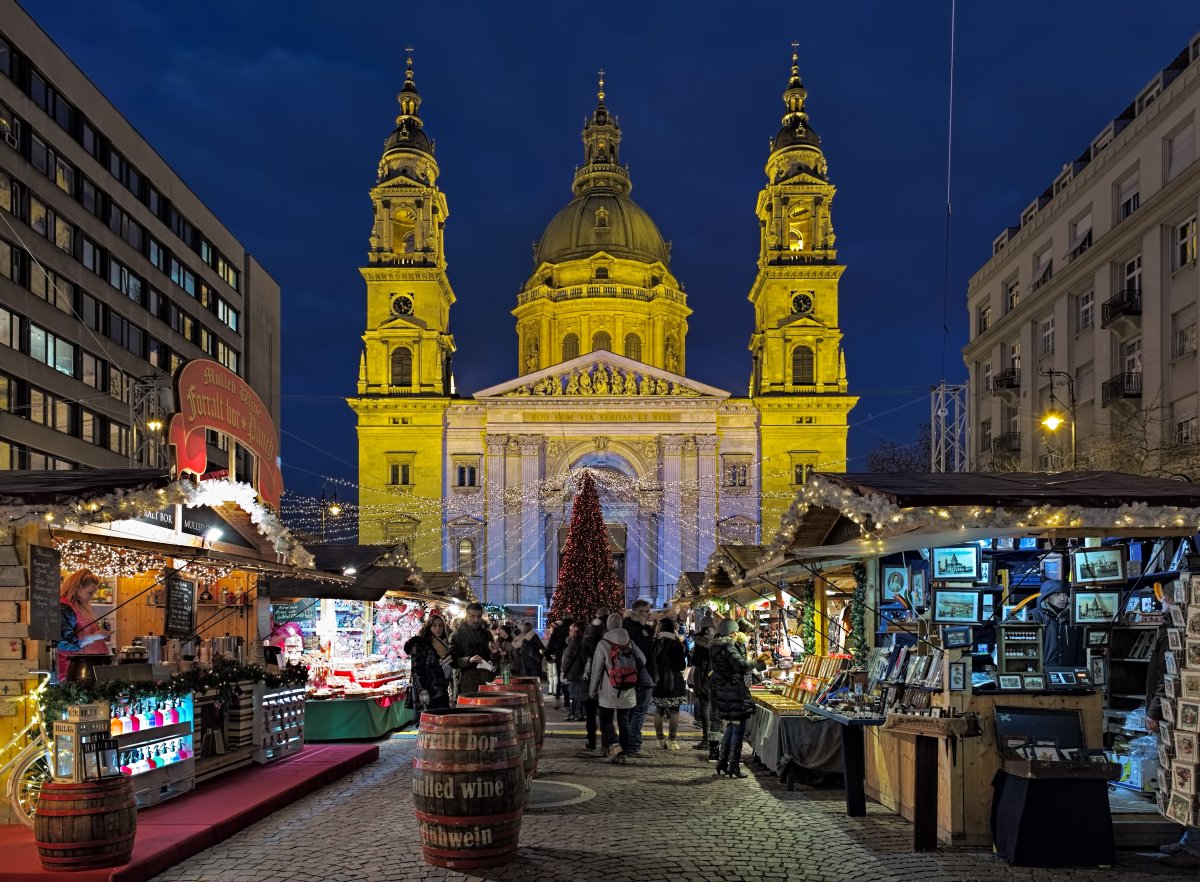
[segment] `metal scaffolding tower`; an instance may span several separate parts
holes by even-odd
[[[130,383],[130,429],[129,462],[131,467],[166,468],[168,464],[166,439],[164,435],[167,417],[171,409],[171,378],[165,374],[157,376],[145,376],[132,379]]]
[[[962,472],[969,470],[968,455],[968,407],[967,384],[949,384],[944,381],[931,389],[931,472]]]

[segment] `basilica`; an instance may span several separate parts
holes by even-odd
[[[353,407],[359,440],[360,542],[401,544],[424,571],[456,570],[470,576],[477,596],[493,604],[545,605],[552,594],[574,494],[573,474],[586,467],[596,476],[616,565],[629,595],[664,603],[684,573],[702,571],[718,543],[753,544],[772,538],[782,515],[811,470],[843,470],[849,413],[858,399],[849,394],[838,314],[839,265],[830,211],[834,192],[818,135],[810,128],[797,58],[793,52],[782,123],[766,160],[766,181],[755,202],[760,238],[757,273],[747,296],[754,314],[747,362],[748,394],[736,394],[687,378],[688,305],[683,286],[672,271],[668,246],[652,218],[632,199],[629,169],[620,161],[621,130],[606,104],[603,80],[583,133],[584,161],[574,174],[571,199],[548,223],[535,248],[533,267],[514,303],[517,375],[508,381],[468,394],[455,389],[451,371],[455,347],[450,324],[456,300],[446,270],[448,208],[409,59],[395,126],[379,163],[368,262],[361,270],[367,288],[367,316]]]

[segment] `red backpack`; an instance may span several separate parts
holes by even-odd
[[[618,691],[636,687],[638,680],[637,660],[632,648],[632,641],[623,645],[604,641],[609,643],[607,671],[610,685]]]

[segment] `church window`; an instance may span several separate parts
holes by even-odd
[[[598,208],[595,213],[595,226],[598,228],[606,228],[608,225],[608,211],[603,208]]]
[[[411,350],[402,346],[395,349],[392,354],[391,366],[392,386],[411,387],[413,382],[413,359]]]
[[[407,254],[415,252],[415,238],[416,216],[411,208],[405,207],[397,210],[393,216],[392,239],[392,248],[397,253]]]
[[[458,542],[457,553],[457,570],[464,575],[473,577],[476,573],[475,562],[475,545],[472,540],[464,538]]]
[[[635,334],[631,333],[626,335],[624,343],[624,356],[633,360],[640,361],[642,357],[641,344],[641,339]]]
[[[723,486],[728,487],[749,487],[751,459],[750,455],[742,454],[727,454],[722,457],[722,466]]]
[[[794,469],[793,484],[798,485],[804,485],[815,469],[813,464],[809,463],[794,463]]]
[[[456,486],[463,487],[473,487],[477,486],[477,469],[476,465],[459,464],[456,470]]]
[[[389,467],[389,485],[408,486],[412,484],[412,465],[409,463],[391,463]]]
[[[562,358],[564,362],[578,357],[580,353],[579,337],[573,333],[569,333],[563,338],[562,349]]]
[[[611,337],[606,331],[601,331],[594,334],[592,349],[594,351],[604,350],[611,351],[612,347]]]
[[[802,251],[805,246],[805,230],[809,222],[809,217],[807,209],[803,207],[797,207],[792,209],[788,219],[788,246],[791,251]]]
[[[604,266],[600,266],[595,269],[595,279],[609,279],[609,271],[608,267]]]
[[[797,346],[793,352],[792,367],[792,378],[793,385],[815,385],[815,359],[813,351],[809,346]]]

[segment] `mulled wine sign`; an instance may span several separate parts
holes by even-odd
[[[33,640],[56,641],[61,637],[60,593],[61,583],[61,556],[58,550],[47,546],[29,545],[29,635]]]
[[[176,576],[168,576],[165,581],[165,610],[164,633],[167,638],[189,639],[195,631],[195,582]]]

